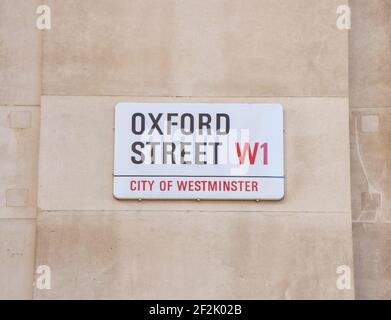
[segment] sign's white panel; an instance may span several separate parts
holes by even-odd
[[[118,199],[243,199],[277,200],[284,196],[283,110],[280,104],[219,104],[197,103],[120,103],[116,106],[115,117],[114,195]]]

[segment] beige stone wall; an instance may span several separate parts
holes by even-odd
[[[348,103],[346,98],[190,98],[74,97],[46,96],[42,99],[42,120],[40,145],[39,196],[38,204],[41,211],[38,220],[37,264],[51,265],[57,286],[49,291],[36,290],[37,298],[149,298],[336,298],[353,297],[352,292],[339,291],[336,287],[336,268],[343,264],[352,265],[348,133]],[[142,101],[251,101],[265,102],[278,101],[284,105],[286,141],[287,195],[281,202],[257,202],[165,201],[117,201],[112,196],[114,106],[119,101]]]
[[[351,0],[353,26],[350,39],[350,88],[351,138],[352,208],[354,248],[356,283],[356,298],[361,299],[391,299],[390,247],[391,239],[391,108],[391,27],[389,21],[391,14],[391,1],[381,0],[368,1],[360,0]]]
[[[354,290],[340,290],[336,288],[337,266],[346,265],[354,269],[358,297],[387,297],[386,285],[379,289],[380,279],[386,278],[387,252],[387,226],[389,154],[381,147],[390,143],[387,110],[388,71],[381,67],[388,56],[386,20],[390,7],[385,1],[375,1],[369,6],[361,1],[351,1],[358,33],[339,30],[336,26],[336,9],[344,0],[258,0],[168,1],[130,0],[42,1],[0,0],[0,148],[0,298],[251,298],[325,298],[354,299]],[[277,102],[284,106],[285,138],[286,197],[280,202],[168,201],[117,201],[112,195],[114,106],[118,101]],[[38,265],[49,265],[52,272],[52,290],[40,290],[33,285],[33,274]],[[52,9],[52,30],[38,31],[35,27],[36,7],[44,2]],[[352,213],[354,221],[355,259],[353,264]],[[369,56],[376,63],[359,67]],[[378,36],[365,35],[375,28]],[[373,248],[377,250],[374,257],[366,251]],[[377,56],[370,46],[382,49]],[[349,92],[351,99],[349,138]],[[379,11],[384,20],[374,20]]]
[[[10,0],[0,0],[0,7],[0,299],[30,299],[34,296],[32,287],[35,261],[35,246],[38,161],[40,117],[41,77],[41,52],[42,45],[40,32],[35,28],[35,11],[40,1]]]

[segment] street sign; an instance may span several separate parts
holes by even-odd
[[[283,109],[280,104],[206,103],[118,103],[115,110],[114,195],[118,199],[181,199],[248,200],[281,200],[284,195]]]

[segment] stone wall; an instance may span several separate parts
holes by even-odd
[[[361,0],[350,0],[352,11],[352,28],[350,40],[350,112],[351,123],[350,127],[352,188],[352,208],[356,293],[357,299],[386,298],[391,298],[391,181],[391,40],[391,26],[389,22],[391,15],[391,2],[384,0],[365,1]]]
[[[387,109],[390,87],[388,67],[389,33],[386,22],[391,10],[386,1],[351,1],[353,25],[350,35],[336,26],[336,9],[344,0],[245,0],[182,1],[118,0],[52,1],[0,0],[0,148],[0,298],[206,298],[292,299],[319,298],[353,299],[355,289],[339,290],[336,285],[338,266],[345,265],[354,270],[357,298],[389,297],[387,290],[387,245],[391,238],[387,234],[390,194],[389,176],[390,164],[390,124]],[[283,104],[285,121],[286,198],[279,202],[171,201],[117,201],[112,195],[114,106],[119,101],[184,102],[273,102]],[[49,265],[52,276],[51,290],[39,290],[32,282],[38,265]],[[41,32],[35,27],[37,6],[46,3],[52,11],[52,28]],[[350,98],[350,137],[349,132],[349,94]]]

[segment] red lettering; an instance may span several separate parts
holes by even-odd
[[[244,164],[246,156],[248,155],[250,164],[253,165],[254,165],[258,151],[259,143],[255,143],[253,150],[250,149],[250,145],[249,143],[245,143],[244,146],[243,151],[241,150],[240,145],[239,143],[236,143],[236,149],[240,164]]]
[[[185,191],[187,187],[187,182],[182,180],[178,181],[177,182],[177,183],[179,191]]]

